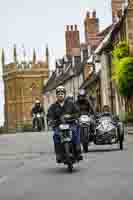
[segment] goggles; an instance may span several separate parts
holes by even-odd
[[[60,91],[55,93],[57,94],[55,95],[60,96],[64,96],[66,94],[64,92]]]
[[[57,88],[56,93],[56,94],[61,93],[65,94],[65,90],[64,89],[60,89],[58,90]]]

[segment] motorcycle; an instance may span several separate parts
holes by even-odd
[[[120,150],[123,150],[124,133],[124,128],[122,123],[120,122],[119,121],[117,126],[116,123],[117,122],[114,122],[110,116],[104,116],[100,117],[100,118],[96,120],[96,127],[94,137],[94,144],[99,145],[112,144],[110,145],[114,144],[119,143]],[[118,129],[118,125],[119,127],[119,132]]]
[[[59,131],[61,146],[62,159],[61,163],[65,163],[63,164],[67,165],[68,171],[71,172],[73,171],[73,166],[76,162],[80,162],[79,161],[76,156],[76,152],[74,144],[72,142],[72,136],[71,123],[75,122],[75,119],[72,119],[70,115],[63,115],[61,119],[61,121],[58,127],[59,127]]]
[[[86,114],[82,114],[79,119],[80,131],[80,137],[81,143],[83,147],[84,152],[87,153],[88,151],[88,147],[91,137],[91,129],[90,131],[91,121],[92,119],[90,118],[92,117]]]
[[[42,121],[42,117],[43,117],[41,113],[35,113],[37,114],[33,114],[33,120],[35,124],[33,125],[35,129],[35,130],[40,131],[42,130],[43,126]]]

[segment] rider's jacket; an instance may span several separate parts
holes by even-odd
[[[44,111],[43,106],[38,106],[34,105],[31,112],[33,116],[33,114],[34,114],[41,113],[39,114],[43,113],[44,115]]]
[[[79,112],[80,114],[85,113],[89,114],[87,113],[93,114],[94,112],[94,110],[91,104],[88,99],[85,99],[81,101],[79,100],[76,101],[76,104],[79,110]]]
[[[71,115],[72,118],[77,118],[78,116],[78,109],[76,105],[77,104],[75,104],[71,101],[65,101],[63,105],[61,106],[59,102],[57,101],[49,107],[47,115],[47,119],[50,120],[54,120],[58,122],[57,125],[60,123],[60,119],[62,115],[67,114]]]

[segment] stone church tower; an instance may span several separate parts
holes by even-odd
[[[9,63],[10,64],[5,64],[5,57],[4,50],[2,51],[2,55],[3,77],[4,82],[5,98],[5,127],[9,132],[13,130],[14,131],[21,128],[24,124],[31,124],[31,114],[30,116],[32,106],[36,98],[38,98],[42,101],[42,90],[44,85],[48,79],[49,68],[48,57],[48,48],[46,48],[46,53],[45,57],[46,57],[44,61],[37,61],[36,57],[36,53],[34,49],[33,52],[33,56],[32,61],[27,61],[23,60],[22,62],[19,62],[17,55],[17,51],[16,46],[14,46],[13,53],[13,62]]]

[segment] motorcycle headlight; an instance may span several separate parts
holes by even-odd
[[[69,129],[69,124],[62,124],[58,127],[62,130],[66,130]]]
[[[91,118],[87,115],[82,115],[79,120],[81,122],[86,122],[84,123],[89,122],[91,121]]]

